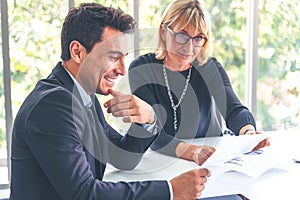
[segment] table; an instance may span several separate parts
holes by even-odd
[[[246,175],[234,172],[227,172],[215,177],[211,177],[205,185],[205,189],[202,193],[201,198],[207,197],[234,194],[242,194],[250,199],[258,200],[295,199],[299,198],[300,194],[299,190],[300,180],[300,163],[291,163],[289,170],[283,170],[274,168],[269,170],[259,177],[255,179],[251,178]],[[169,180],[182,173],[189,170],[199,168],[199,166],[192,162],[172,157],[154,152],[150,150],[143,157],[141,161],[135,169],[131,171],[124,171],[118,170],[109,165],[107,167],[104,177],[104,181],[111,181],[115,182],[120,181],[131,181],[154,180]],[[266,132],[271,138],[271,145],[282,152],[281,156],[293,157],[296,156],[300,157],[300,130],[288,131]],[[203,141],[203,139],[197,139],[192,141],[192,143],[199,143],[199,141]],[[225,137],[220,137],[218,141],[222,140],[226,137],[236,137],[234,136],[223,136]],[[210,139],[210,142],[216,143],[216,139]]]

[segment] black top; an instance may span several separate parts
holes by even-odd
[[[191,76],[186,94],[177,110],[177,131],[175,134],[173,123],[174,122],[173,109],[171,105],[163,73],[163,60],[157,60],[154,54],[146,54],[135,59],[131,64],[129,68],[129,77],[131,89],[134,94],[152,105],[160,121],[164,127],[161,134],[152,145],[152,149],[157,150],[170,155],[175,156],[175,148],[181,139],[188,139],[212,136],[218,136],[222,135],[222,116],[225,120],[226,126],[237,135],[242,127],[247,124],[251,124],[255,126],[255,121],[252,115],[246,107],[242,105],[232,89],[229,79],[224,69],[218,61],[214,58],[209,58],[205,65],[199,66],[197,61],[193,62]],[[167,69],[167,76],[175,105],[180,98],[185,84],[189,69],[181,72],[172,71]]]

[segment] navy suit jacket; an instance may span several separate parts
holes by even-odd
[[[132,199],[170,199],[167,181],[121,182],[114,183],[102,181],[106,163],[110,163],[120,169],[129,170],[135,167],[144,153],[156,137],[134,122],[125,136],[120,135],[105,121],[102,110],[97,98],[93,99],[98,118],[93,132],[85,107],[71,78],[59,62],[48,78],[38,82],[35,88],[26,99],[20,109],[15,119],[12,137],[12,158],[11,193],[10,200],[74,200],[80,199],[84,200],[101,199],[105,200]]]

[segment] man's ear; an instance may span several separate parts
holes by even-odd
[[[84,54],[85,49],[81,44],[81,43],[75,40],[73,40],[70,44],[69,49],[71,57],[74,62],[78,64],[82,62],[83,56],[83,52]]]

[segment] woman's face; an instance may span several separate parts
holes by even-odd
[[[167,53],[166,57],[166,61],[172,65],[174,66],[174,65],[178,66],[178,67],[187,65],[193,62],[196,57],[200,52],[202,47],[196,46],[192,43],[197,43],[195,42],[197,41],[193,42],[192,38],[195,38],[194,40],[198,40],[194,37],[200,36],[204,36],[202,35],[204,34],[199,31],[194,29],[193,26],[189,25],[182,30],[180,31],[173,31],[176,30],[176,26],[172,26],[165,28],[163,28],[162,32],[162,36],[165,41]],[[181,33],[189,37],[190,37],[187,41],[186,43],[182,44],[177,42],[175,39],[180,40],[178,33]]]

